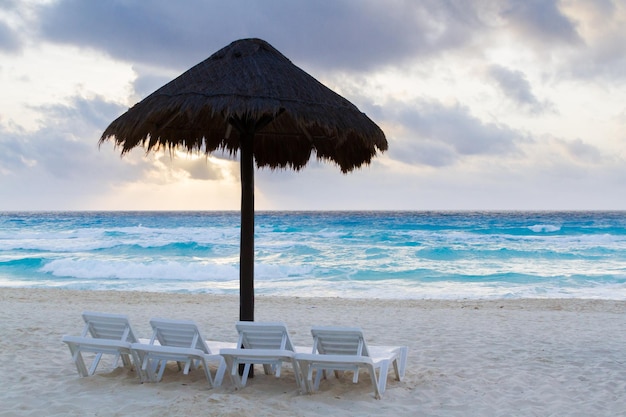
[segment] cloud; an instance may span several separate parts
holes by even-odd
[[[108,184],[140,177],[149,167],[149,163],[121,164],[119,160],[119,153],[99,151],[98,140],[107,122],[120,112],[120,107],[99,98],[88,100],[81,98],[74,98],[69,105],[58,105],[42,107],[37,109],[42,115],[41,128],[32,132],[20,130],[9,131],[0,125],[0,186],[4,195],[12,197],[3,199],[0,209],[19,209],[25,207],[74,207],[89,196],[108,191]]]
[[[435,167],[439,167],[451,165],[462,159],[476,155],[507,155],[519,152],[518,145],[528,140],[524,134],[501,124],[485,122],[473,116],[469,109],[460,105],[446,106],[434,101],[421,101],[413,103],[400,105],[387,106],[391,113],[392,124],[400,124],[404,132],[411,132],[402,135],[395,144],[391,137],[389,156],[393,159],[412,164],[421,164]]]
[[[387,2],[371,1],[296,2],[273,2],[275,9],[267,14],[278,17],[277,28],[286,27],[280,38],[289,39],[284,49],[295,59],[320,70],[331,70],[335,69],[362,72],[409,62],[418,57],[432,56],[462,47],[470,42],[475,32],[482,24],[478,18],[473,4],[466,2],[442,2],[433,0],[413,1],[392,0]],[[293,20],[293,15],[302,18]]]
[[[573,160],[579,163],[589,165],[602,165],[603,163],[611,161],[613,158],[603,154],[597,147],[587,144],[580,139],[576,139],[571,141],[558,141],[559,143]]]
[[[20,51],[23,45],[23,40],[20,32],[26,32],[26,28],[23,23],[24,19],[21,5],[19,2],[11,0],[0,0],[0,52],[13,53]]]
[[[570,44],[576,44],[582,41],[576,29],[576,25],[559,9],[559,4],[558,0],[509,0],[508,4],[504,6],[500,13],[512,26],[516,30],[526,39],[531,39],[538,44],[543,45],[554,42]]]
[[[431,59],[453,52],[475,57],[514,35],[522,48],[528,47],[547,55],[552,55],[570,47],[570,56],[563,64],[561,71],[578,76],[593,73],[607,73],[614,77],[626,74],[623,16],[624,11],[607,0],[596,6],[583,6],[578,2],[561,3],[555,0],[506,0],[502,2],[465,1],[461,2],[391,0],[384,2],[373,0],[337,0],[330,2],[295,2],[287,0],[242,0],[220,1],[190,0],[180,3],[165,1],[112,0],[104,2],[87,2],[79,0],[60,0],[39,6],[36,12],[40,39],[60,43],[100,50],[115,58],[150,68],[167,68],[176,72],[170,79],[236,39],[247,37],[260,37],[271,43],[298,65],[318,73],[337,70],[364,73],[391,66],[400,67],[410,65],[418,59]],[[584,28],[607,32],[602,36],[592,39]],[[147,71],[139,77],[155,77]],[[606,23],[598,24],[599,15]],[[149,80],[143,84],[153,85]]]
[[[606,81],[623,82],[626,78],[626,33],[626,6],[623,2],[600,1],[596,2],[588,2],[574,3],[569,11],[578,22],[584,37],[584,46],[571,53],[564,69],[564,73],[580,79],[595,79]]]
[[[33,165],[32,159],[25,156],[28,154],[25,150],[26,144],[23,136],[18,133],[4,131],[4,130],[0,124],[0,175],[5,176],[16,173]]]
[[[397,0],[387,2],[346,0],[327,2],[296,2],[284,0],[270,0],[259,2],[250,0],[214,1],[197,0],[180,3],[165,1],[127,1],[87,2],[80,0],[62,0],[48,4],[40,8],[41,36],[52,41],[100,49],[117,58],[129,61],[180,69],[184,69],[198,62],[234,40],[244,37],[262,37],[295,61],[318,68],[361,71],[396,63],[422,55],[429,55],[460,47],[471,39],[473,31],[482,24],[478,18],[473,4],[464,2],[455,3],[426,0],[420,2]]]
[[[21,41],[16,33],[4,22],[0,21],[0,50],[7,52],[15,52],[21,48]]]
[[[500,89],[505,95],[519,106],[526,109],[535,114],[543,112],[549,106],[545,103],[540,102],[534,94],[531,86],[523,72],[509,69],[499,65],[491,65],[488,69],[488,74],[494,80]]]
[[[176,77],[180,73],[165,72],[157,68],[140,65],[134,65],[133,67],[136,77],[132,85],[134,93],[134,101],[139,101],[144,98]]]
[[[544,76],[559,81],[570,78],[582,80],[595,80],[621,83],[626,77],[626,43],[622,41],[626,36],[626,5],[621,1],[604,0],[590,1],[526,0],[510,0],[500,2],[496,14],[498,19],[492,19],[494,30],[486,43],[492,43],[494,39],[507,39],[512,34],[516,40],[519,51],[517,57],[522,57],[528,47],[539,55],[541,62],[531,63],[535,67],[542,68]]]
[[[85,2],[80,0],[62,0],[44,5],[39,12],[41,37],[56,42],[98,49],[103,51],[116,58],[134,62],[144,62],[176,67],[181,65],[181,60],[189,62],[199,44],[206,44],[209,37],[205,29],[198,25],[201,18],[206,19],[206,27],[211,27],[213,15],[200,4],[193,4],[194,7],[181,7],[180,3],[161,1],[148,2],[130,1]]]

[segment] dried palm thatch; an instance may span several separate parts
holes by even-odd
[[[352,104],[291,63],[288,59],[266,42],[258,39],[244,39],[232,43],[148,96],[110,124],[101,136],[100,143],[112,137],[125,154],[138,145],[150,150],[182,148],[190,152],[204,152],[208,154],[218,150],[240,154],[241,186],[240,307],[240,320],[254,321],[254,160],[259,167],[300,169],[305,166],[314,150],[318,159],[335,161],[344,173],[370,162],[377,152],[386,150],[388,146],[384,134],[378,126]]]
[[[377,152],[386,150],[388,145],[382,130],[355,106],[307,74],[265,41],[258,39],[244,39],[232,43],[154,92],[111,123],[103,133],[100,142],[114,137],[123,154],[138,146],[151,150],[180,148],[192,152],[212,153],[217,150],[224,150],[233,154],[239,150],[242,132],[252,129],[254,134],[253,152],[257,167],[301,169],[309,161],[313,149],[319,159],[335,161],[344,173],[371,161]]]

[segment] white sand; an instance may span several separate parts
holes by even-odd
[[[1,288],[0,333],[0,416],[167,416],[171,415],[206,416],[343,416],[348,415],[447,416],[626,416],[626,302],[581,300],[399,301],[257,297],[256,321],[285,321],[297,345],[310,345],[310,325],[360,325],[372,344],[408,345],[410,350],[406,378],[400,383],[390,377],[383,400],[374,400],[369,378],[364,374],[355,386],[349,379],[322,381],[321,391],[313,395],[299,395],[292,374],[287,367],[280,379],[263,375],[260,370],[244,389],[235,392],[226,377],[223,387],[209,390],[201,370],[183,376],[172,365],[160,383],[140,384],[134,373],[123,368],[111,371],[110,366],[99,367],[97,375],[80,379],[61,336],[65,334],[79,334],[82,328],[81,311],[86,310],[128,314],[139,337],[150,337],[149,319],[154,316],[196,320],[207,339],[236,341],[234,324],[238,315],[238,297],[127,292],[100,292]]]

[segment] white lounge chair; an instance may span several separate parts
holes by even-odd
[[[154,332],[148,344],[142,343],[132,343],[131,348],[140,363],[143,378],[154,383],[161,380],[168,361],[176,361],[180,370],[186,375],[191,368],[198,368],[201,364],[207,380],[212,387],[221,385],[226,366],[222,356],[213,353],[202,336],[195,322],[191,321],[154,318],[149,321]],[[218,362],[218,368],[213,379],[207,362]]]
[[[408,351],[408,346],[368,346],[365,341],[362,330],[358,328],[340,327],[313,327],[311,331],[314,340],[312,353],[308,354],[302,353],[297,354],[296,358],[304,379],[304,390],[309,393],[319,389],[320,380],[330,370],[335,371],[335,375],[339,378],[339,371],[353,371],[353,383],[358,383],[359,370],[364,367],[370,375],[374,390],[375,399],[380,399],[386,388],[386,383],[389,365],[392,364],[398,381],[404,376]],[[312,378],[314,369],[316,373],[316,378],[314,384]],[[375,371],[378,370],[378,377]]]
[[[127,316],[123,315],[94,312],[83,312],[82,316],[85,323],[81,336],[64,335],[61,340],[68,345],[79,375],[85,377],[94,374],[103,354],[114,355],[113,369],[117,367],[120,356],[125,367],[132,367],[131,357],[135,361],[131,351],[131,344],[138,341],[131,327]],[[83,357],[82,352],[94,353],[95,357],[89,369],[86,367]]]
[[[265,323],[240,321],[235,325],[239,335],[237,346],[240,348],[230,349],[221,349],[220,354],[224,357],[232,383],[237,388],[243,388],[246,384],[250,368],[254,364],[263,364],[265,374],[280,377],[281,369],[283,362],[291,363],[293,368],[297,385],[301,387],[301,377],[295,357],[295,350],[285,324],[281,323]],[[244,364],[243,376],[239,375],[239,364]]]

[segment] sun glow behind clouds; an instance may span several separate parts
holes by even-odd
[[[110,193],[97,197],[88,204],[95,205],[104,210],[122,210],[126,209],[141,210],[238,210],[240,205],[240,186],[237,172],[239,163],[212,156],[189,154],[177,150],[171,155],[162,152],[148,155],[147,167],[142,178],[132,181],[113,184]],[[130,163],[142,163],[142,159],[147,157],[140,152],[134,152],[122,158]],[[210,173],[205,176],[192,172],[203,169]]]
[[[114,187],[112,193],[91,202],[89,206],[96,206],[103,210],[238,210],[240,206],[239,190],[235,185],[226,182],[206,181],[186,179],[166,184],[159,184],[140,182],[127,183]]]

